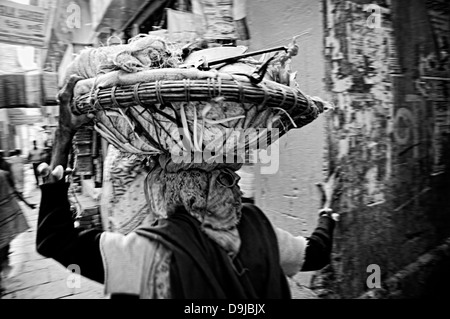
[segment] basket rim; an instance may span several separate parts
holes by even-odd
[[[99,87],[95,91],[75,97],[72,107],[72,111],[77,114],[85,114],[108,109],[125,108],[136,104],[147,107],[169,103],[190,102],[205,102],[220,98],[225,102],[246,103],[280,108],[289,112],[299,106],[303,109],[300,113],[323,113],[328,107],[327,103],[318,98],[308,96],[297,87],[293,88],[270,80],[264,80],[256,85],[249,80],[243,81],[243,75],[238,78],[230,79],[224,79],[220,77],[209,77],[202,79],[187,77],[187,78],[171,80],[163,79],[154,81],[140,82],[130,85],[116,85],[106,88]],[[197,71],[204,73],[212,73],[209,71]]]

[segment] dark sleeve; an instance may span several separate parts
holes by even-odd
[[[54,259],[66,267],[73,265],[78,265],[81,271],[81,275],[95,281],[102,283],[104,282],[104,272],[103,263],[100,250],[100,237],[102,232],[98,230],[91,230],[83,231],[75,228],[70,209],[70,204],[68,198],[68,184],[61,183],[46,184],[41,187],[42,194],[38,222],[36,245],[38,253],[46,257]]]
[[[332,244],[334,225],[335,227],[335,221],[328,217],[324,216],[319,218],[318,225],[310,237],[307,238],[307,246],[305,252],[304,262],[301,271],[312,271],[319,270],[323,268],[330,263],[331,257]]]

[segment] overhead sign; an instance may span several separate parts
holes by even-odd
[[[0,42],[18,45],[24,45],[42,48],[45,46],[47,19],[47,11],[40,7],[28,5],[24,5],[9,1],[0,0]]]
[[[203,34],[203,38],[210,40],[248,40],[250,37],[246,21],[246,0],[223,0],[219,1],[213,0],[192,0],[193,13],[196,17],[195,21],[198,26],[198,30]]]

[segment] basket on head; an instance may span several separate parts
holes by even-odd
[[[275,139],[286,133],[289,129],[309,124],[328,108],[327,104],[318,98],[309,97],[300,91],[286,68],[287,56],[279,55],[270,66],[264,78],[256,82],[254,73],[264,63],[247,58],[212,69],[203,71],[194,66],[186,66],[178,57],[180,51],[172,48],[159,38],[142,37],[128,45],[111,48],[88,49],[80,54],[67,74],[86,75],[86,79],[77,83],[72,111],[76,113],[95,113],[95,129],[106,139],[123,152],[148,155],[166,154],[185,155],[208,154],[208,159],[230,156],[240,156],[251,148],[263,144],[260,139],[266,139],[269,130],[278,129]],[[87,60],[96,61],[97,71],[93,65],[79,67]],[[286,79],[283,84],[278,82],[282,76]],[[275,140],[266,141],[266,146]],[[200,50],[196,55],[203,56]],[[203,62],[207,61],[207,57],[203,57]],[[78,69],[84,72],[73,72]]]

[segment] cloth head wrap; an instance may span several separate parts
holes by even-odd
[[[149,174],[146,187],[149,197],[149,204],[151,208],[158,216],[162,218],[176,212],[177,208],[181,206],[200,222],[202,230],[213,240],[231,254],[237,254],[241,243],[237,227],[241,217],[242,202],[241,198],[242,194],[238,184],[240,177],[236,173],[242,166],[242,164],[214,163],[210,164],[204,163],[179,164],[175,163],[168,156],[160,156],[154,168]]]

